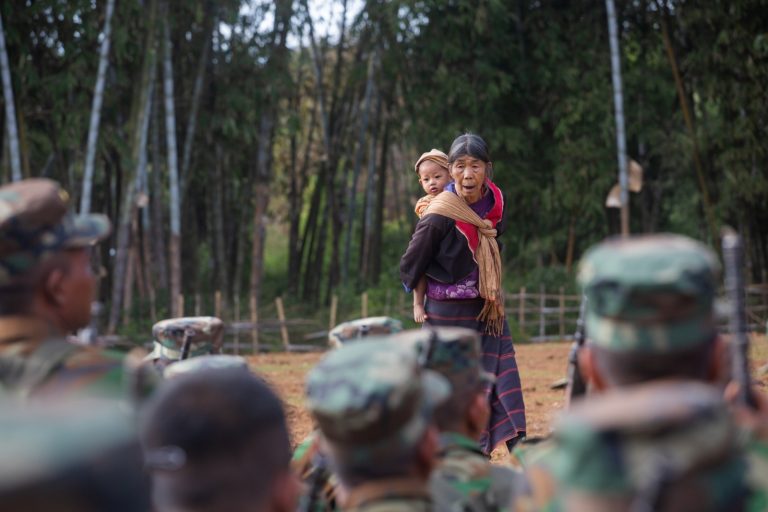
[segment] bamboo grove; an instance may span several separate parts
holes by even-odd
[[[114,222],[114,233],[99,254],[110,331],[135,315],[159,317],[180,311],[182,298],[221,291],[224,310],[255,308],[280,293],[314,309],[338,292],[382,288],[398,291],[397,262],[415,221],[411,206],[420,193],[411,165],[418,154],[433,147],[446,149],[456,135],[467,130],[484,135],[493,151],[495,178],[507,194],[509,223],[504,252],[508,282],[569,282],[581,252],[593,242],[618,231],[618,211],[605,208],[605,196],[616,181],[615,140],[606,12],[601,2],[512,0],[220,0],[29,0],[3,3],[0,60],[3,81],[2,182],[25,176],[48,176],[63,182],[80,210],[106,212]],[[697,2],[674,0],[621,0],[617,2],[629,156],[645,169],[643,189],[630,197],[632,232],[674,231],[712,242],[713,225],[732,224],[746,236],[751,281],[768,281],[768,132],[768,1],[756,0]]]

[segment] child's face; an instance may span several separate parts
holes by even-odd
[[[418,171],[420,184],[425,192],[430,196],[434,196],[442,192],[451,179],[448,171],[436,163],[428,160],[421,163]]]

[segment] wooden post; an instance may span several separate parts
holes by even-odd
[[[234,313],[234,323],[236,324],[240,322],[240,299],[239,294],[234,297],[235,312]],[[236,329],[234,335],[234,351],[235,355],[239,355],[240,333],[239,329]]]
[[[250,319],[252,326],[251,334],[252,342],[252,346],[253,354],[257,356],[259,349],[258,317],[256,301],[256,297],[252,295],[250,298]]]
[[[222,310],[221,309],[221,304],[222,306],[221,299],[222,299],[221,292],[220,290],[216,290],[214,296],[214,316],[221,319]]]
[[[330,312],[329,317],[329,332],[335,327],[337,318],[338,296],[334,294],[332,295]]]
[[[388,288],[386,292],[385,299],[385,313],[383,313],[387,316],[391,316],[391,290]]]
[[[519,294],[518,315],[518,322],[520,330],[523,331],[525,330],[525,302],[526,288],[521,286]]]
[[[405,293],[402,293],[398,294],[398,304],[397,315],[395,316],[399,316],[405,314]]]
[[[565,302],[564,287],[560,287],[559,292],[559,333],[561,340],[565,340]]]
[[[364,318],[368,317],[368,295],[367,291],[366,291],[362,293],[361,298],[361,317]]]
[[[544,285],[542,283],[539,288],[540,295],[539,312],[539,335],[542,340],[546,334],[545,317],[546,298]]]
[[[195,296],[195,316],[201,316],[202,306],[201,302],[202,302],[201,296],[200,293],[196,293]]]
[[[181,292],[178,295],[178,302],[177,300],[178,308],[178,316],[183,318],[185,309],[184,296]]]
[[[288,329],[286,324],[286,320],[283,301],[281,297],[277,297],[275,300],[278,316],[280,323],[281,335],[283,344],[286,351],[288,351],[290,344]]]

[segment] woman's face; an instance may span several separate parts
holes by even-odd
[[[455,183],[456,190],[461,197],[469,204],[473,204],[482,198],[482,186],[486,177],[486,168],[487,164],[481,160],[470,156],[462,156],[453,162],[451,166],[451,175]]]

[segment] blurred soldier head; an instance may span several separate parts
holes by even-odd
[[[96,280],[91,267],[91,246],[109,235],[110,221],[103,215],[73,215],[70,211],[68,194],[54,181],[39,178],[19,181],[0,187],[0,316],[22,315],[38,317],[45,320],[60,333],[68,333],[85,326],[89,323],[91,303],[94,297]]]
[[[116,405],[93,401],[85,402],[60,401],[43,405],[12,406],[6,403],[0,416],[0,512],[45,512],[53,510],[65,512],[98,512],[107,510],[117,512],[144,512],[149,510],[149,483],[143,468],[141,452],[132,417]]]
[[[179,376],[166,382],[149,403],[143,413],[142,434],[146,463],[152,473],[153,503],[157,511],[260,511],[288,512],[295,509],[299,483],[290,469],[291,448],[282,404],[273,391],[260,379],[241,367],[222,369],[206,369]]]
[[[432,469],[438,441],[438,432],[432,421],[433,410],[449,395],[449,386],[445,379],[431,371],[421,369],[412,348],[382,340],[366,340],[347,345],[326,355],[308,376],[307,389],[309,408],[321,432],[326,451],[340,480],[345,487],[352,488],[369,481],[408,477],[418,481],[426,481]]]
[[[339,348],[346,343],[365,338],[370,336],[373,337],[381,336],[402,331],[402,323],[398,320],[388,317],[383,316],[379,317],[368,317],[346,322],[340,324],[330,331],[329,336],[329,346],[332,348]]]
[[[490,409],[485,389],[494,382],[494,376],[483,370],[480,361],[480,338],[475,330],[457,327],[436,327],[438,328],[409,330],[395,335],[391,338],[392,342],[415,346],[420,364],[425,368],[441,374],[451,385],[451,397],[435,410],[435,422],[441,431],[458,432],[477,439],[487,426],[490,415]]]
[[[745,485],[746,465],[743,455],[739,432],[722,400],[721,394],[712,386],[698,382],[661,381],[640,386],[606,391],[597,399],[578,402],[560,421],[554,433],[555,448],[551,450],[550,468],[558,487],[556,510],[571,512],[628,512],[641,510],[667,512],[735,511],[744,509],[747,492]]]
[[[219,354],[223,343],[224,325],[221,320],[215,317],[183,317],[163,320],[155,324],[152,330],[154,342],[153,351],[147,356],[148,360],[157,361],[161,366],[186,358],[190,358],[210,354]]]
[[[711,381],[717,380],[722,374],[720,363],[723,347],[717,334],[714,309],[714,300],[719,266],[715,255],[703,245],[687,237],[674,235],[653,235],[606,241],[589,250],[581,262],[578,278],[587,299],[586,328],[589,340],[586,348],[579,356],[583,372],[597,389],[629,385],[660,379],[689,379]]]

